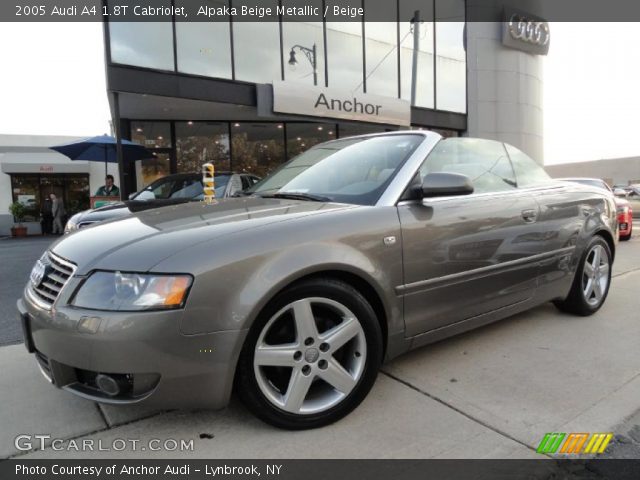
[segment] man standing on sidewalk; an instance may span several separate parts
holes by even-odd
[[[62,234],[64,230],[63,219],[65,214],[64,205],[62,199],[58,199],[55,194],[51,193],[50,196],[52,203],[53,227],[53,234]]]

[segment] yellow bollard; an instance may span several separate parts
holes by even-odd
[[[204,201],[209,204],[213,202],[215,198],[215,169],[213,163],[205,163],[202,167],[204,194]]]

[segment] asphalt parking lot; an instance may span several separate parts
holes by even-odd
[[[559,313],[551,304],[483,328],[418,350],[385,365],[371,394],[355,412],[336,424],[313,431],[287,432],[274,429],[253,418],[235,397],[227,410],[158,412],[138,407],[117,408],[100,406],[49,386],[22,345],[14,345],[21,339],[14,306],[31,266],[48,244],[49,239],[0,240],[0,262],[3,282],[0,286],[0,389],[3,407],[0,411],[0,457],[43,458],[180,458],[540,458],[535,449],[546,432],[612,432],[616,435],[606,453],[609,457],[640,458],[640,324],[637,313],[640,309],[640,236],[620,244],[613,271],[614,277],[608,301],[598,314],[584,319]],[[48,435],[68,441],[57,444],[62,450],[18,451],[13,440],[18,435]],[[194,441],[192,451],[162,450],[150,451],[149,439]],[[82,452],[71,446],[92,440],[95,449]],[[119,451],[123,439],[128,447]],[[137,440],[135,451],[130,440]]]

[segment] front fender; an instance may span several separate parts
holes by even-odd
[[[395,209],[371,208],[357,214],[347,212],[329,217],[324,221],[301,222],[287,235],[279,228],[256,229],[251,235],[241,235],[234,239],[229,237],[222,243],[190,249],[189,256],[196,259],[201,254],[203,262],[195,273],[194,283],[188,299],[180,329],[183,334],[196,334],[227,330],[241,330],[249,328],[264,306],[280,291],[293,282],[312,274],[331,271],[345,272],[358,277],[369,284],[381,300],[388,323],[389,334],[403,330],[401,300],[395,295],[395,287],[402,283],[402,251],[398,218]],[[382,240],[388,236],[397,236],[395,244],[387,244]],[[166,264],[162,268],[173,269],[178,267]],[[175,265],[182,262],[175,258]]]

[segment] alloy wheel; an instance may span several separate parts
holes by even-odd
[[[609,281],[610,270],[609,257],[602,245],[595,245],[586,256],[583,270],[582,281],[582,289],[583,295],[587,303],[592,307],[600,304],[606,294]]]
[[[362,326],[356,316],[343,304],[327,298],[313,297],[295,301],[285,306],[269,319],[260,333],[254,352],[253,367],[258,386],[263,395],[275,406],[289,413],[306,415],[323,412],[335,406],[345,399],[356,386],[364,371],[367,357],[366,339]]]

